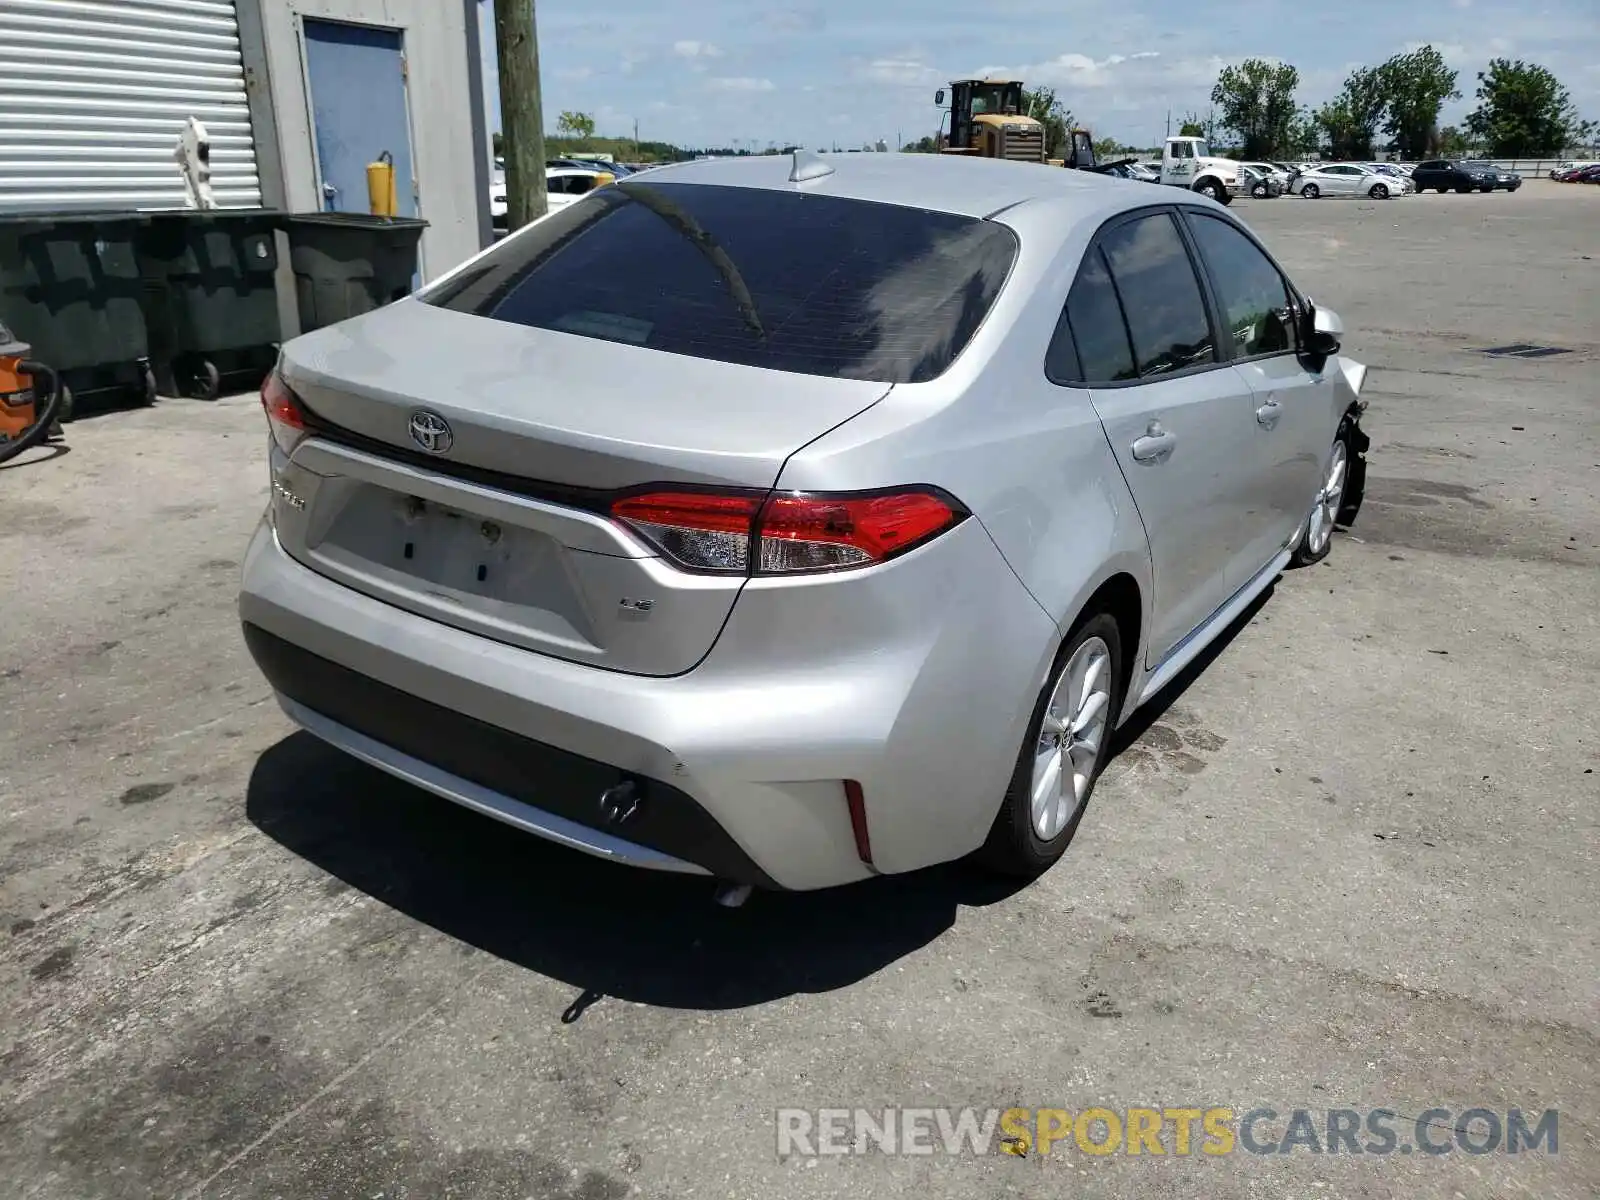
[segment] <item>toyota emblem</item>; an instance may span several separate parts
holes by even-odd
[[[409,422],[409,432],[412,439],[422,450],[434,454],[443,454],[449,451],[453,443],[453,433],[448,423],[436,413],[426,410],[417,410],[411,416]]]

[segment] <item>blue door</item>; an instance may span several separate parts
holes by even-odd
[[[387,151],[392,157],[396,175],[397,216],[418,216],[410,139],[402,32],[397,30],[305,18],[302,22],[323,208],[327,211],[370,212],[366,167]]]

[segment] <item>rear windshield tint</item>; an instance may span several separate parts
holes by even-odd
[[[508,322],[644,346],[657,350],[798,373],[893,383],[935,379],[955,360],[992,306],[1017,253],[1016,235],[1001,225],[968,217],[813,194],[730,187],[633,181],[606,188],[499,245],[472,268],[421,297],[432,304]]]

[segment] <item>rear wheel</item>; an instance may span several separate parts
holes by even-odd
[[[1268,189],[1266,185],[1262,183],[1257,183],[1252,186],[1250,195],[1254,198],[1268,198]]]
[[[1317,185],[1313,183],[1306,183],[1302,189],[1301,196],[1307,199],[1316,199],[1320,196],[1320,191]]]
[[[979,858],[992,869],[1005,874],[1030,878],[1041,874],[1062,856],[1076,831],[1107,755],[1122,696],[1122,649],[1119,626],[1109,614],[1101,612],[1080,622],[1063,644],[1046,685],[1039,696],[1007,792]]]
[[[1376,199],[1387,199],[1390,193],[1388,187],[1382,183],[1378,183],[1373,185],[1369,192],[1370,197]]]

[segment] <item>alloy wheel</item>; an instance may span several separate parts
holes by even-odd
[[[1307,549],[1313,556],[1320,555],[1331,537],[1342,502],[1348,466],[1348,454],[1345,442],[1341,439],[1334,443],[1327,473],[1310,515],[1306,535]]]
[[[1102,746],[1109,733],[1113,667],[1110,649],[1101,637],[1089,637],[1073,653],[1058,678],[1044,712],[1034,760],[1031,785],[1031,815],[1034,832],[1042,841],[1050,841],[1067,828],[1087,800]]]

